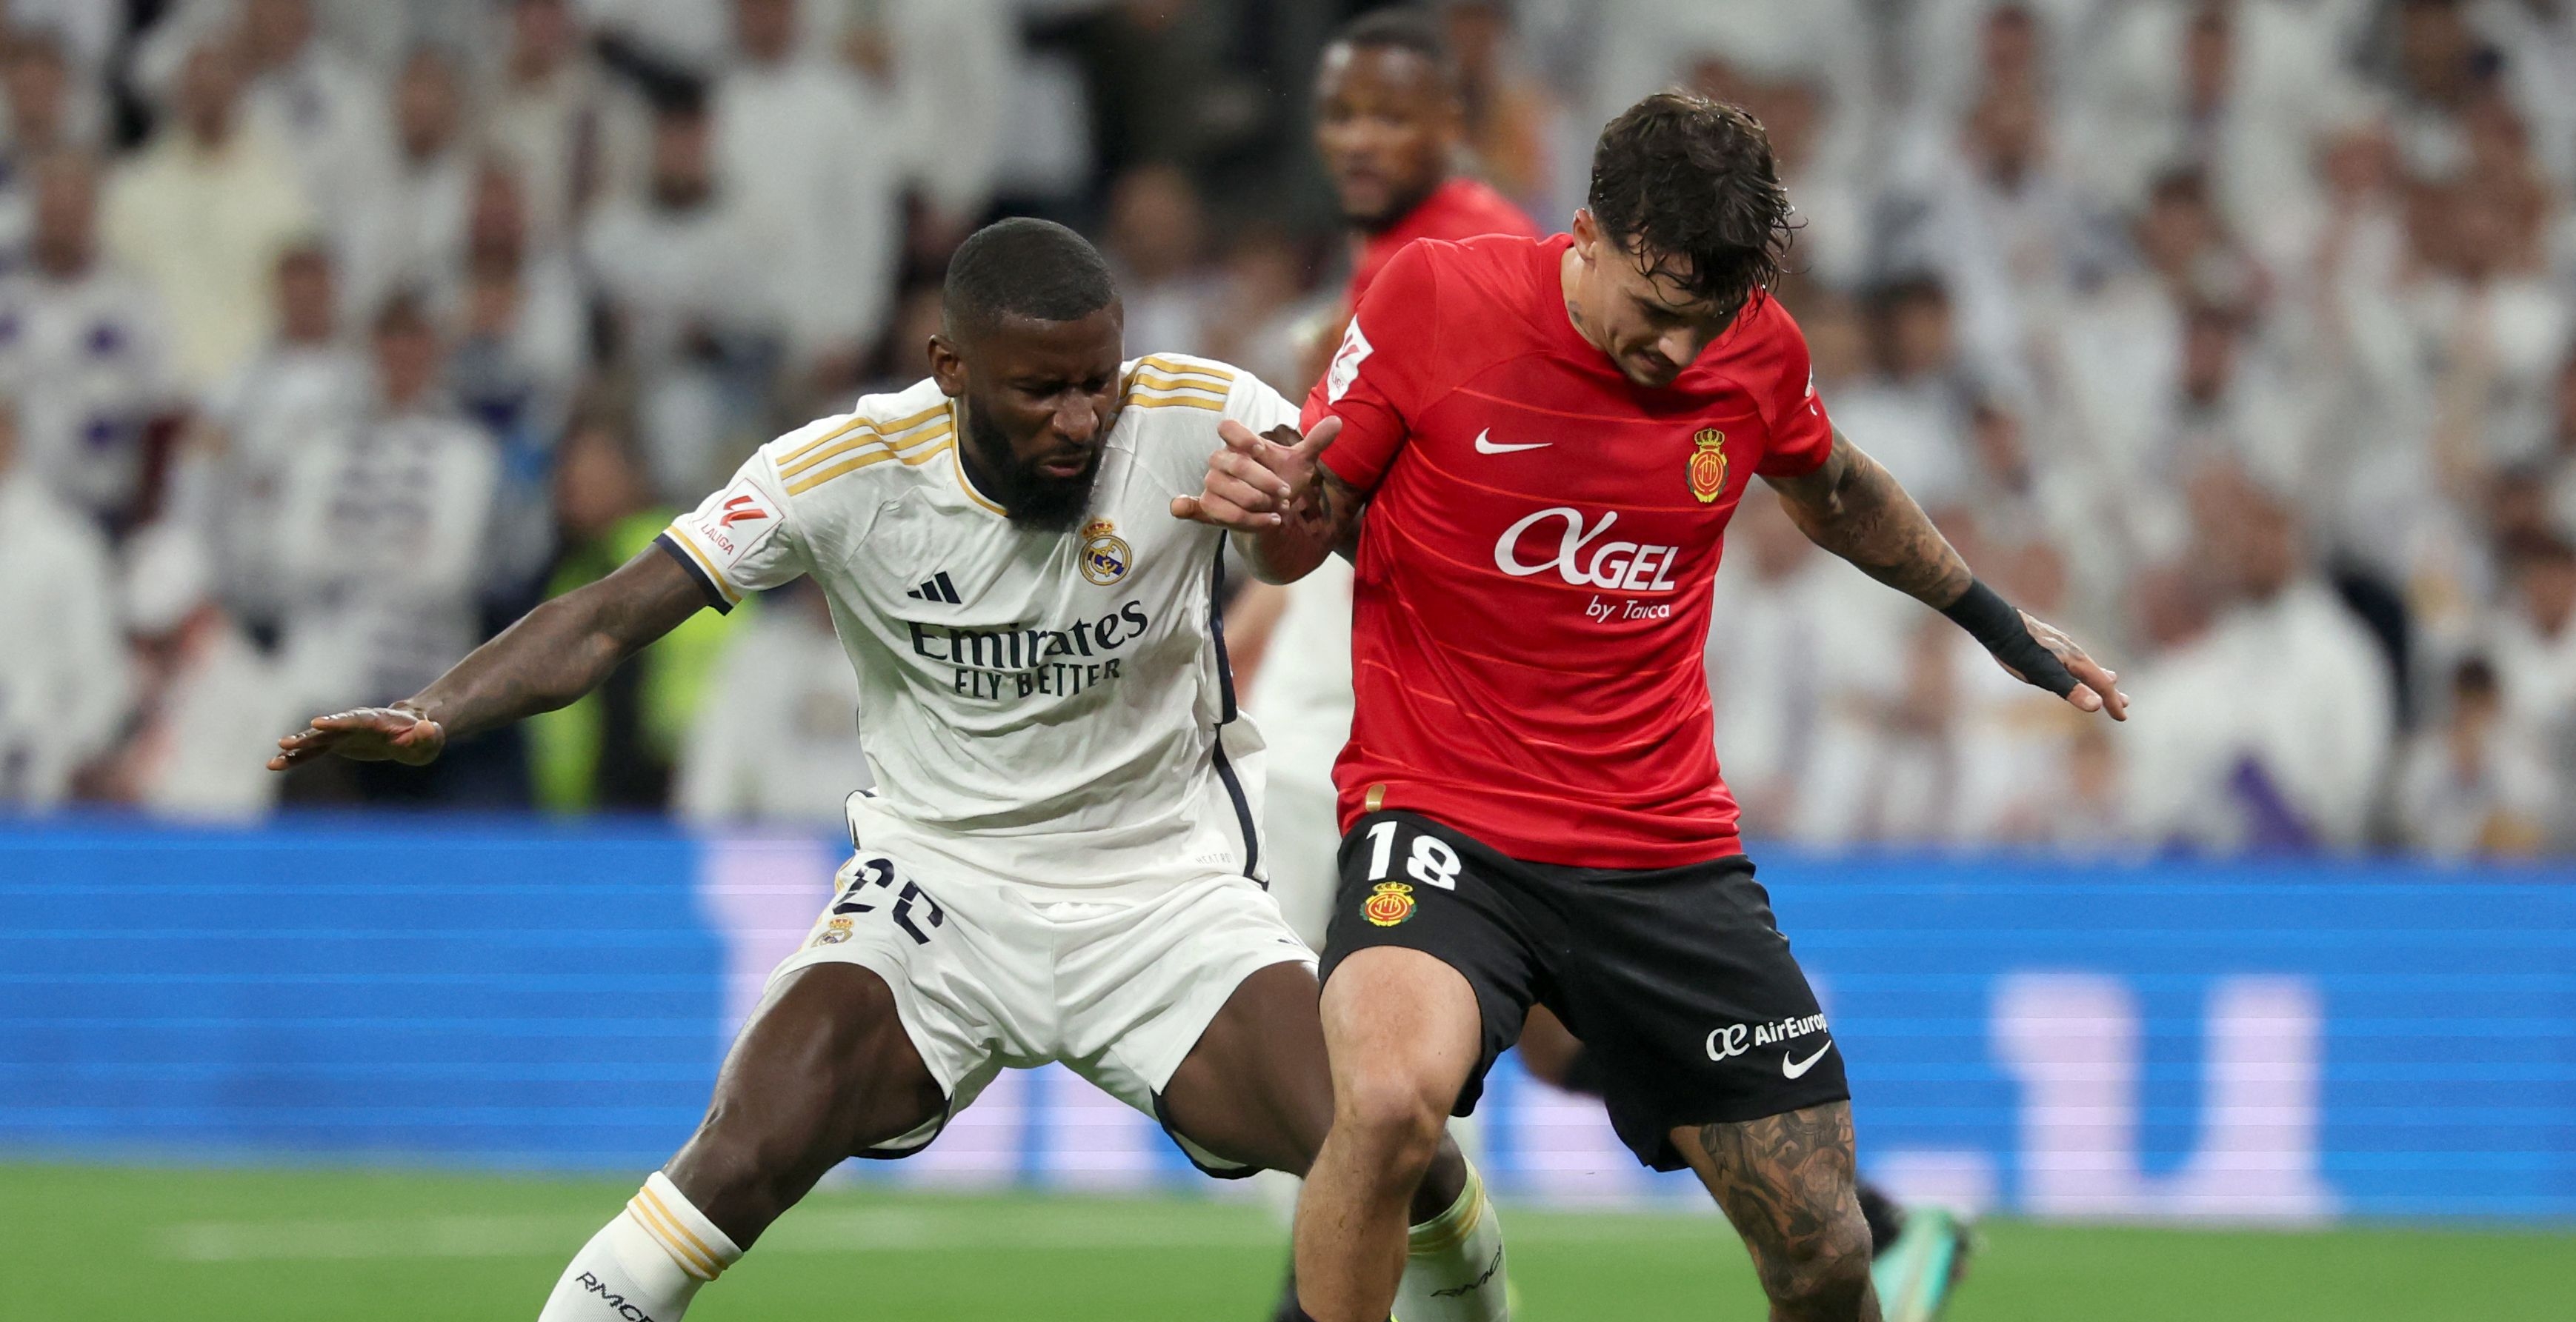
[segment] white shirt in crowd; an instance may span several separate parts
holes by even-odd
[[[0,580],[0,710],[0,804],[44,807],[63,801],[79,768],[108,749],[119,732],[128,688],[124,641],[116,616],[117,593],[107,547],[85,511],[61,498],[21,464],[0,472],[0,563],[9,567]]]
[[[286,527],[278,548],[296,595],[287,635],[298,669],[329,690],[329,703],[385,703],[416,692],[469,652],[481,635],[477,595],[487,526],[498,476],[492,441],[470,422],[433,412],[417,412],[371,421],[327,462],[298,466],[286,496]]]
[[[763,601],[748,621],[732,632],[703,693],[679,760],[674,799],[681,818],[697,824],[757,823],[844,828],[847,795],[873,784],[859,738],[858,683],[823,606],[781,593]]]
[[[218,151],[207,152],[177,126],[166,127],[152,146],[113,173],[99,213],[102,243],[109,256],[152,285],[166,310],[173,371],[188,388],[205,388],[222,380],[263,345],[274,327],[273,281],[276,258],[292,243],[310,234],[316,218],[288,157],[264,129],[245,122]]]
[[[759,272],[785,322],[791,350],[800,356],[858,348],[867,342],[890,304],[894,277],[901,258],[902,120],[895,102],[878,94],[845,65],[821,59],[787,58],[771,64],[739,63],[718,81],[713,106],[720,193],[738,210],[754,250],[764,255]]]
[[[283,549],[290,491],[302,473],[332,469],[366,424],[373,403],[369,368],[362,354],[344,345],[278,342],[205,397],[201,414],[210,451],[197,456],[176,480],[180,510],[198,529],[210,561],[210,584],[215,597],[246,619],[275,622],[289,609],[291,577]]]
[[[1788,530],[1784,536],[1800,538],[1786,572],[1763,573],[1753,548],[1739,539],[1717,577],[1707,658],[1719,768],[1742,811],[1748,834],[1788,833],[1804,812],[1820,739],[1836,710],[1853,694],[1884,692],[1900,680],[1907,599],[1873,583],[1835,557],[1805,545],[1800,535]],[[1813,820],[1821,822],[1845,815],[1834,811]],[[1765,509],[1755,518],[1782,518]]]
[[[2421,731],[2410,740],[2401,761],[2393,798],[2407,844],[2437,857],[2460,858],[2488,852],[2509,841],[2527,848],[2542,843],[2562,812],[2555,780],[2527,732],[2509,727],[2489,728],[2473,748],[2461,748],[2455,731],[2438,728]],[[2520,833],[2522,840],[2499,839]]]
[[[120,510],[130,501],[138,478],[144,427],[180,398],[169,364],[165,307],[150,286],[102,260],[77,277],[56,280],[35,266],[0,280],[0,389],[18,403],[19,468],[39,475],[79,507],[95,515]]]
[[[2135,722],[2121,732],[2129,786],[2142,830],[2152,840],[2186,842],[2222,851],[2249,843],[2273,812],[2282,812],[2320,846],[2348,849],[2364,844],[2379,776],[2388,763],[2392,732],[2391,683],[2383,653],[2328,587],[2301,579],[2267,600],[2232,608],[2202,637],[2123,676],[2140,712],[2187,712],[2188,719]]]

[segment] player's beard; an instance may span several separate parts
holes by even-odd
[[[1081,526],[1089,507],[1100,464],[1097,450],[1079,477],[1059,480],[1041,475],[1034,465],[1016,460],[1008,439],[975,408],[964,409],[968,443],[982,472],[990,475],[997,490],[989,493],[1002,507],[1014,525],[1035,531],[1070,532]]]

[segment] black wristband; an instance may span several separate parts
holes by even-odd
[[[2062,697],[2070,693],[2079,683],[2062,662],[2032,636],[2021,612],[1980,580],[1973,580],[1966,592],[1942,613],[1966,631],[2024,681]]]

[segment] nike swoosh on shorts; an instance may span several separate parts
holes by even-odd
[[[1834,1047],[1830,1040],[1804,1061],[1796,1061],[1789,1058],[1785,1052],[1782,1064],[1783,1073],[1786,1078],[1794,1080],[1803,1076],[1828,1052]]]

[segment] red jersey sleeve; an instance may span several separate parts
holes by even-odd
[[[1768,444],[1756,471],[1766,477],[1797,477],[1813,471],[1826,461],[1832,446],[1832,426],[1816,387],[1808,346],[1795,320],[1777,300],[1766,295],[1762,299],[1762,323],[1756,328],[1766,336],[1772,352],[1756,359],[1762,376],[1746,383],[1754,395],[1769,430]]]
[[[1440,347],[1436,273],[1426,243],[1417,242],[1403,249],[1371,283],[1324,375],[1311,391],[1302,411],[1302,426],[1309,430],[1327,414],[1343,419],[1343,431],[1321,460],[1333,473],[1363,492],[1374,489],[1410,434],[1412,419],[1424,404],[1429,374]]]

